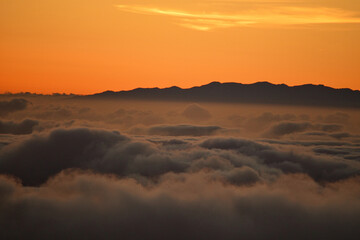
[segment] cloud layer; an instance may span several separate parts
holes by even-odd
[[[27,189],[14,181],[3,177],[0,178],[1,209],[0,221],[4,230],[0,234],[4,239],[65,239],[81,237],[88,239],[98,239],[106,237],[108,239],[197,239],[201,238],[212,239],[237,239],[241,238],[252,239],[323,239],[357,239],[359,233],[358,222],[360,212],[359,195],[359,178],[323,187],[318,185],[311,180],[301,175],[284,177],[270,185],[259,184],[252,187],[236,188],[207,180],[204,173],[181,176],[180,179],[171,174],[164,176],[160,184],[153,188],[147,188],[127,179],[121,180],[114,177],[77,172],[63,172],[38,189]]]
[[[360,174],[360,169],[358,165],[349,161],[344,161],[330,155],[320,157],[310,153],[293,152],[293,149],[280,149],[270,145],[256,142],[251,140],[236,138],[212,138],[201,141],[174,140],[166,141],[151,141],[132,139],[115,132],[84,128],[79,129],[58,129],[46,134],[38,134],[12,145],[5,146],[0,153],[0,173],[16,176],[26,185],[36,186],[46,182],[52,176],[66,169],[75,168],[86,170],[92,170],[96,172],[115,174],[121,176],[131,176],[143,178],[147,178],[150,182],[161,175],[170,172],[196,172],[206,169],[217,171],[226,171],[222,173],[213,173],[238,184],[242,179],[245,183],[255,182],[261,178],[268,180],[278,177],[283,173],[303,173],[320,182],[328,181],[333,182]],[[252,169],[243,169],[244,165]]]
[[[34,96],[22,102],[33,102],[21,110],[9,112],[0,119],[0,215],[0,239],[75,239],[79,238],[96,239],[203,239],[307,239],[357,239],[360,213],[360,145],[359,112],[353,110],[268,106],[215,104],[103,101],[79,101],[75,99],[58,96],[49,97]],[[12,100],[4,98],[4,102],[8,103]]]

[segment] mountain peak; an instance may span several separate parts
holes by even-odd
[[[217,102],[240,103],[263,104],[298,105],[309,106],[348,107],[360,108],[360,92],[347,89],[336,89],[322,85],[318,85],[308,84],[290,87],[284,84],[274,84],[267,82],[259,82],[251,84],[244,84],[231,82],[223,83],[215,81],[205,85],[184,89],[174,86],[167,88],[138,88],[133,90],[117,92],[108,91],[98,94],[87,96],[89,98],[97,97],[98,98],[106,98],[134,100],[178,101],[201,102]]]

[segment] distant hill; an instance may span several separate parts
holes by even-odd
[[[92,95],[88,95],[81,98],[100,99],[113,99],[136,100],[176,101],[217,102],[267,104],[295,105],[312,106],[343,107],[360,108],[360,91],[348,89],[336,89],[321,85],[314,85],[310,84],[291,87],[284,84],[277,85],[266,82],[260,82],[252,84],[230,83],[225,83],[213,82],[206,85],[184,89],[178,87],[162,88],[139,88],[128,91],[118,91],[120,92],[108,91]]]

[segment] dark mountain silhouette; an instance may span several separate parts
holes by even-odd
[[[213,82],[206,85],[184,89],[175,86],[168,88],[139,88],[128,91],[118,91],[120,92],[108,91],[92,95],[84,96],[85,98],[96,99],[115,99],[138,100],[170,101],[213,102],[245,103],[266,104],[276,104],[295,105],[314,106],[345,107],[360,108],[360,91],[348,89],[336,89],[322,85],[314,85],[310,84],[291,87],[284,84],[277,85],[266,82],[260,82],[252,84],[230,83],[225,83]]]

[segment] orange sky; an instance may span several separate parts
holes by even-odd
[[[308,83],[329,85],[336,88],[347,87],[360,90],[360,0],[354,0],[196,0],[62,0],[0,0],[0,92],[15,92],[26,91],[40,93],[69,92],[82,94],[100,92],[106,90],[120,90],[141,87],[166,87],[175,85],[183,87],[206,84],[212,81],[250,83],[258,81],[265,81],[295,85]]]

